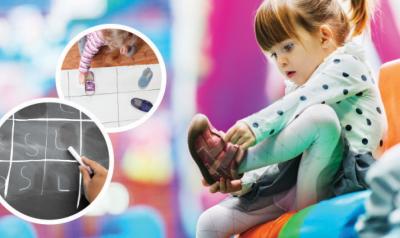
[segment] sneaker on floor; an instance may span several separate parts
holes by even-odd
[[[95,92],[95,87],[94,76],[93,72],[89,71],[85,79],[85,91],[86,95],[93,95]]]
[[[148,86],[149,83],[153,76],[153,74],[152,70],[148,67],[142,72],[142,74],[139,79],[138,84],[141,89],[142,89]]]
[[[136,108],[142,111],[146,112],[150,111],[153,106],[153,105],[150,101],[143,99],[138,98],[135,98],[131,99],[131,105]]]
[[[198,114],[194,116],[189,127],[188,138],[188,146],[192,157],[198,166],[206,182],[211,185],[222,178],[233,180],[240,177],[237,171],[238,165],[244,157],[245,151],[238,146],[228,142],[228,143],[223,140],[223,135],[214,128],[213,127],[206,116],[201,114]]]

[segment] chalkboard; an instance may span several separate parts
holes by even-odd
[[[68,105],[51,102],[33,104],[26,107],[13,114],[0,126],[0,192],[5,201],[15,209],[25,215],[38,219],[59,219],[68,217],[84,209],[90,203],[85,199],[82,181],[82,177],[79,171],[79,164],[67,151],[68,146],[73,146],[78,153],[96,161],[108,169],[109,165],[109,153],[105,138],[95,123],[84,113]]]

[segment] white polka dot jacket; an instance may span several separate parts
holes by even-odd
[[[296,87],[291,90],[287,90],[285,96],[262,110],[247,117],[242,120],[250,127],[256,137],[256,143],[258,143],[266,138],[277,134],[299,115],[303,111],[309,106],[319,104],[326,104],[332,107],[338,116],[344,134],[349,144],[350,151],[357,153],[361,153],[374,152],[380,144],[387,127],[386,117],[379,90],[370,69],[365,60],[363,47],[353,42],[349,42],[335,51],[327,57],[323,61],[310,77],[308,81],[300,87]],[[263,168],[246,173],[242,179],[242,184],[244,188],[243,192],[249,188],[263,172]]]

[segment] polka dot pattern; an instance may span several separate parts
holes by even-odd
[[[307,91],[313,94],[312,95],[307,93],[306,91],[302,91],[302,94],[297,94],[297,100],[298,105],[304,105],[306,104],[301,102],[309,101],[311,103],[315,103],[314,99],[314,92],[320,99],[322,104],[333,104],[342,105],[333,107],[338,115],[339,116],[343,116],[339,113],[348,113],[348,117],[340,117],[344,119],[341,122],[346,133],[346,137],[350,138],[352,142],[368,150],[371,150],[372,146],[375,146],[375,140],[369,141],[371,138],[375,138],[369,132],[374,131],[374,126],[379,123],[377,113],[381,114],[383,114],[381,108],[375,106],[377,112],[372,111],[374,107],[369,104],[363,104],[365,99],[366,98],[358,98],[366,95],[371,96],[367,90],[355,92],[350,84],[356,83],[360,84],[369,80],[373,82],[373,78],[365,70],[364,75],[358,71],[353,72],[352,67],[341,69],[344,71],[336,71],[341,65],[339,64],[343,63],[343,59],[335,58],[330,62],[338,65],[333,72],[341,78],[335,78],[335,80],[328,78],[324,78],[319,85],[315,84],[319,90],[319,92],[315,92]],[[279,116],[283,116],[285,113],[290,116],[292,116],[292,111],[286,109],[286,107],[278,107],[282,110],[277,110],[276,112]],[[252,123],[253,128],[263,127],[256,122]],[[271,135],[275,134],[275,130],[270,128],[267,132]],[[333,97],[328,99],[333,92],[337,101],[332,100]],[[383,146],[383,140],[379,140],[379,145]],[[294,119],[298,118],[300,114],[295,114]],[[306,85],[303,84],[296,89],[302,88]],[[350,94],[356,97],[344,97]],[[347,63],[351,66],[351,62],[345,62]],[[355,156],[362,156],[360,153]],[[325,76],[329,77],[329,74],[325,74]],[[328,96],[324,97],[324,92]],[[361,87],[355,87],[356,89]],[[374,105],[380,105],[379,103]],[[371,108],[372,110],[366,110]],[[356,60],[358,59],[353,56]],[[349,107],[351,111],[349,112]]]
[[[361,78],[363,81],[367,81],[367,77],[364,75],[362,75]]]
[[[270,135],[272,135],[275,131],[276,130],[272,129],[269,134]]]

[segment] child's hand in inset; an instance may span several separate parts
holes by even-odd
[[[256,140],[256,139],[253,133],[247,124],[243,122],[239,121],[233,126],[228,130],[224,138],[225,141],[228,142],[239,145],[242,149],[246,149],[251,146],[255,144]]]
[[[215,182],[214,184],[210,185],[204,180],[204,177],[202,180],[202,184],[207,187],[209,187],[209,191],[212,193],[220,192],[223,193],[231,193],[239,191],[242,189],[241,182],[241,180],[232,180],[221,178],[219,182]]]
[[[120,54],[127,56],[128,56],[128,47],[126,46],[122,46],[120,49]]]
[[[81,85],[84,84],[86,79],[87,73],[79,72],[79,82]]]
[[[101,165],[95,161],[89,159],[85,157],[82,157],[83,162],[88,166],[90,167],[93,172],[93,176],[91,177],[87,168],[83,167],[84,166],[79,166],[80,172],[82,173],[83,177],[83,184],[84,188],[85,196],[90,203],[95,199],[102,189],[106,179],[108,171]]]

